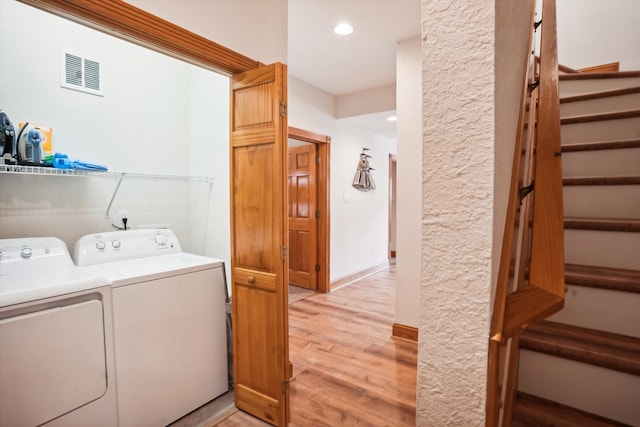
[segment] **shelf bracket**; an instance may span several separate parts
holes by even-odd
[[[105,214],[105,218],[110,218],[110,210],[117,194],[121,184],[125,175],[125,172],[122,172],[110,201],[106,210]]]

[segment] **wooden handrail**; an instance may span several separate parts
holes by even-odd
[[[564,265],[562,175],[560,152],[559,69],[557,54],[556,8],[555,0],[543,0],[540,59],[533,58],[523,84],[519,123],[515,147],[509,197],[501,257],[496,287],[489,342],[486,426],[510,425],[512,404],[517,386],[518,345],[520,332],[528,326],[540,321],[561,309],[564,304]],[[533,15],[530,28],[534,31]]]

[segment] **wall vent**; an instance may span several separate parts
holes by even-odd
[[[68,51],[61,51],[61,86],[67,88],[103,96],[103,69],[101,61],[84,57]]]

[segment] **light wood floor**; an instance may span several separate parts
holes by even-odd
[[[290,357],[294,367],[294,377],[291,383],[291,427],[314,426],[415,426],[415,402],[417,345],[412,342],[391,337],[395,306],[395,265],[388,269],[326,294],[317,294],[289,305]],[[215,425],[226,427],[260,427],[268,424],[239,411]]]

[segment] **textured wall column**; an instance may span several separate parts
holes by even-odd
[[[494,44],[495,6],[493,0],[463,1],[422,0],[423,44],[423,195],[420,335],[417,398],[417,426],[484,426],[488,328],[490,317],[491,272],[494,195]]]

